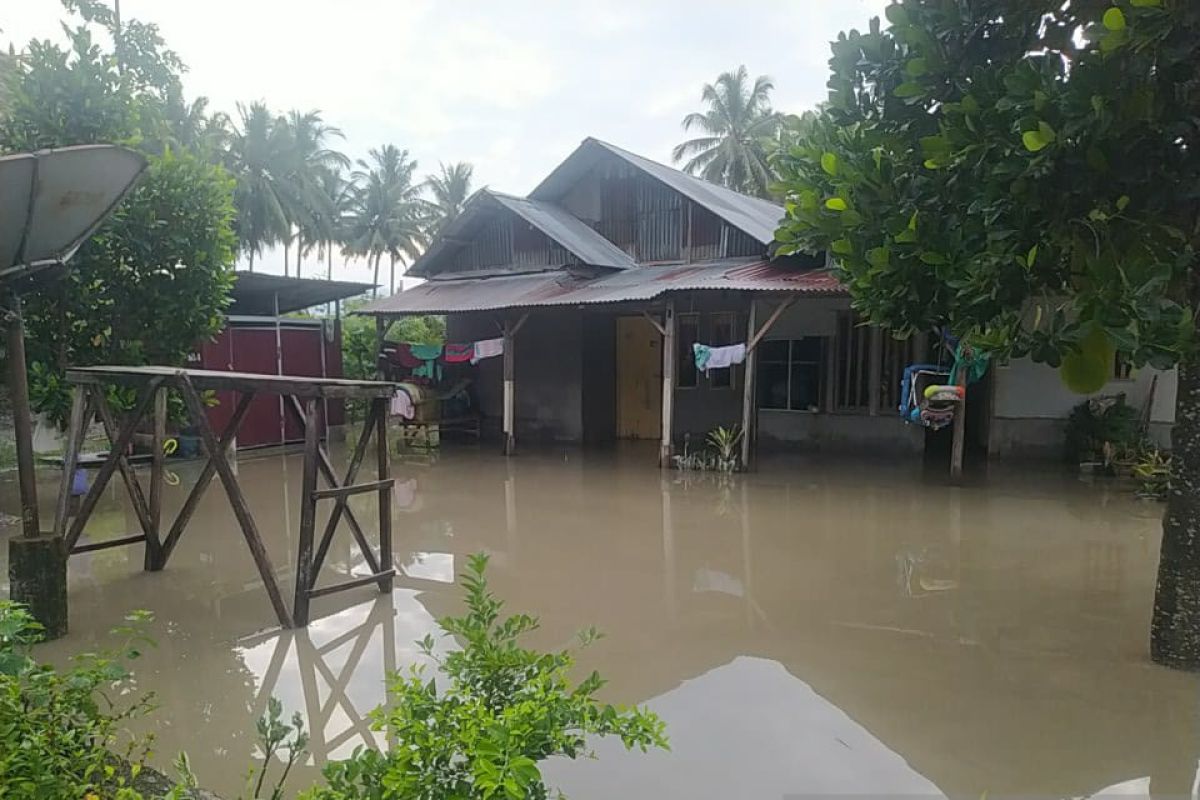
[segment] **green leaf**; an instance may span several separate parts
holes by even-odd
[[[942,165],[938,161],[934,159],[926,159],[923,164],[927,169],[934,170],[940,169]]]
[[[853,246],[850,240],[845,238],[841,238],[833,241],[831,245],[832,252],[839,255],[849,255],[853,254]]]
[[[919,83],[910,81],[900,84],[893,92],[894,96],[900,98],[907,98],[921,96],[925,94],[925,87]]]
[[[1034,244],[1028,252],[1026,259],[1026,266],[1030,268],[1034,267],[1038,252],[1038,245]]]
[[[1123,211],[1130,203],[1131,201],[1128,195],[1122,195],[1116,202],[1116,207],[1118,211]]]
[[[1103,16],[1102,20],[1104,27],[1111,31],[1120,31],[1126,29],[1126,19],[1124,14],[1120,8],[1116,7],[1112,7],[1107,10]]]
[[[1136,8],[1162,7],[1162,0],[1131,0],[1131,5]]]
[[[1039,152],[1047,146],[1048,142],[1043,139],[1039,131],[1027,131],[1022,134],[1022,141],[1026,149],[1031,152]]]
[[[907,229],[893,237],[897,243],[914,243],[918,241],[918,235],[915,230]]]
[[[926,251],[921,254],[920,259],[924,264],[935,266],[946,264],[948,260],[945,256],[939,253],[931,251]]]
[[[836,176],[838,171],[839,164],[837,155],[831,152],[826,152],[821,157],[821,166],[825,172],[832,176]]]
[[[911,59],[906,63],[905,68],[906,73],[912,77],[920,77],[927,74],[929,69],[926,59],[918,57]]]
[[[885,9],[885,15],[889,22],[897,26],[907,24],[909,20],[907,12],[899,2],[894,2]]]
[[[830,210],[840,212],[846,211],[848,209],[848,205],[845,200],[839,197],[830,197],[825,202],[825,206]]]
[[[1056,130],[1044,121],[1039,121],[1038,126],[1038,131],[1041,139],[1048,144],[1056,141],[1057,137]]]
[[[914,211],[909,220],[907,225],[908,229],[915,232],[917,229],[919,211]]]

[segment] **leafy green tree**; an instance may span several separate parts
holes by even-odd
[[[285,210],[291,226],[295,229],[296,255],[296,277],[301,277],[302,263],[306,233],[311,235],[310,243],[332,235],[335,210],[335,198],[328,193],[327,175],[336,175],[350,166],[350,160],[342,153],[329,147],[330,140],[344,138],[341,130],[324,122],[319,111],[314,110],[304,113],[292,110],[282,122],[287,131],[288,149],[283,155],[287,168],[285,174],[288,200]]]
[[[351,759],[330,764],[322,771],[328,784],[305,795],[310,800],[344,800],[371,797],[543,800],[550,796],[538,764],[556,755],[575,758],[589,753],[587,736],[617,736],[629,748],[667,747],[663,722],[647,709],[624,709],[599,703],[594,696],[605,682],[594,672],[576,684],[570,677],[576,660],[570,651],[543,653],[521,647],[520,637],[538,628],[538,620],[522,613],[501,619],[502,603],[490,592],[485,576],[487,556],[475,555],[460,580],[466,592],[467,613],[439,621],[445,633],[457,638],[462,648],[441,655],[430,636],[417,644],[437,665],[442,684],[419,667],[391,679],[388,704],[373,714],[374,726],[393,735],[398,743],[384,753],[359,749]],[[579,634],[584,647],[599,636],[593,629]]]
[[[68,405],[62,375],[67,365],[165,363],[179,365],[199,340],[219,330],[231,283],[234,252],[232,184],[225,172],[182,149],[173,149],[168,101],[179,94],[179,59],[166,48],[154,27],[127,20],[121,30],[122,62],[95,42],[92,29],[115,25],[105,6],[89,2],[68,2],[84,17],[83,25],[65,26],[69,46],[34,40],[21,55],[12,80],[9,109],[0,120],[0,150],[12,151],[108,141],[142,148],[149,156],[149,169],[121,207],[75,257],[68,275],[25,296],[34,408],[59,418]]]
[[[418,258],[427,240],[423,226],[424,206],[420,196],[421,186],[412,182],[418,163],[408,157],[408,152],[389,144],[379,149],[371,149],[368,160],[358,160],[359,169],[353,173],[353,198],[347,222],[347,249],[354,254],[366,257],[374,266],[374,284],[378,285],[381,258],[386,254],[390,259],[391,272],[389,284],[391,292],[395,293],[395,265],[398,260]]]
[[[1176,474],[1166,513],[1152,631],[1152,656],[1164,664],[1200,668],[1200,356],[1194,344],[1198,287],[1194,252],[1200,241],[1200,5],[1186,0],[955,0],[903,0],[888,7],[886,29],[875,19],[866,33],[852,31],[833,42],[828,108],[775,159],[788,216],[777,234],[780,253],[829,251],[860,312],[901,337],[942,328],[999,357],[1027,355],[1062,369],[1069,386],[1091,390],[1110,367],[1114,349],[1141,365],[1180,366],[1174,441]]]
[[[432,198],[430,204],[430,232],[435,233],[460,214],[466,201],[472,193],[473,166],[465,162],[439,164],[439,173],[426,178],[425,184]]]
[[[751,85],[746,67],[742,64],[737,70],[722,73],[713,84],[705,84],[700,98],[707,107],[705,111],[689,113],[681,122],[685,131],[698,130],[702,135],[684,142],[675,147],[672,154],[676,163],[683,162],[684,171],[738,191],[766,197],[771,174],[766,154],[766,141],[776,134],[781,119],[770,107],[770,93],[775,86],[768,76],[758,76]]]

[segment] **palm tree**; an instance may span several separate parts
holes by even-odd
[[[689,113],[681,122],[685,131],[697,129],[705,135],[684,142],[674,148],[672,155],[676,164],[684,160],[683,170],[740,192],[766,196],[770,175],[763,140],[773,136],[779,125],[779,116],[770,108],[769,95],[775,85],[768,76],[758,76],[750,87],[747,68],[743,64],[736,71],[722,73],[713,84],[706,84],[700,97],[708,108],[703,112]]]
[[[398,260],[418,257],[426,242],[424,230],[425,206],[419,195],[422,186],[413,184],[412,177],[418,164],[409,158],[408,153],[390,144],[378,149],[371,149],[368,160],[358,160],[359,169],[353,173],[354,188],[351,213],[348,222],[347,251],[374,261],[374,283],[378,286],[380,263],[385,253],[391,261],[390,289],[395,292],[395,265]]]
[[[334,246],[347,240],[347,228],[354,197],[354,186],[341,170],[323,169],[318,172],[318,179],[321,201],[315,212],[301,224],[299,233],[302,237],[305,255],[316,249],[318,261],[323,257],[326,261],[326,279],[332,279]]]
[[[290,230],[289,205],[292,194],[288,182],[288,132],[260,101],[246,106],[238,104],[240,124],[233,126],[226,158],[226,166],[235,178],[234,202],[237,212],[235,226],[241,249],[248,254],[252,272],[255,258],[264,248],[288,239]]]
[[[465,161],[447,165],[439,163],[439,174],[427,176],[425,183],[432,197],[428,205],[430,220],[429,227],[431,233],[435,233],[460,214],[466,200],[470,197],[472,189],[473,166]]]
[[[334,217],[333,201],[323,182],[326,177],[350,166],[350,161],[344,154],[327,146],[328,140],[345,138],[339,128],[324,124],[320,112],[315,110],[304,113],[294,110],[281,122],[287,129],[289,146],[287,157],[289,168],[287,179],[289,193],[286,211],[289,219],[289,233],[293,228],[296,245],[296,276],[300,278],[306,233],[323,238],[319,220],[324,220],[327,226]]]

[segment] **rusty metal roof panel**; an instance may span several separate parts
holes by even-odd
[[[770,245],[774,240],[774,234],[784,216],[784,208],[766,200],[746,195],[693,176],[599,140],[589,137],[529,194],[530,199],[552,201],[562,197],[605,153],[618,157],[696,203],[765,245]]]
[[[356,313],[383,316],[397,314],[436,314],[507,309],[601,304],[652,300],[669,291],[726,290],[769,292],[794,292],[816,295],[837,295],[845,293],[844,286],[825,269],[793,269],[769,261],[743,261],[701,264],[645,267],[589,278],[562,271],[550,273],[471,279],[430,281],[370,304]]]

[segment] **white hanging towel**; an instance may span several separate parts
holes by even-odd
[[[493,339],[478,341],[474,343],[474,354],[471,360],[471,364],[477,364],[480,360],[502,355],[504,351],[504,338],[495,338]]]
[[[727,368],[744,362],[746,354],[746,345],[744,343],[720,347],[710,347],[706,361],[703,368],[706,371],[717,369]]]

